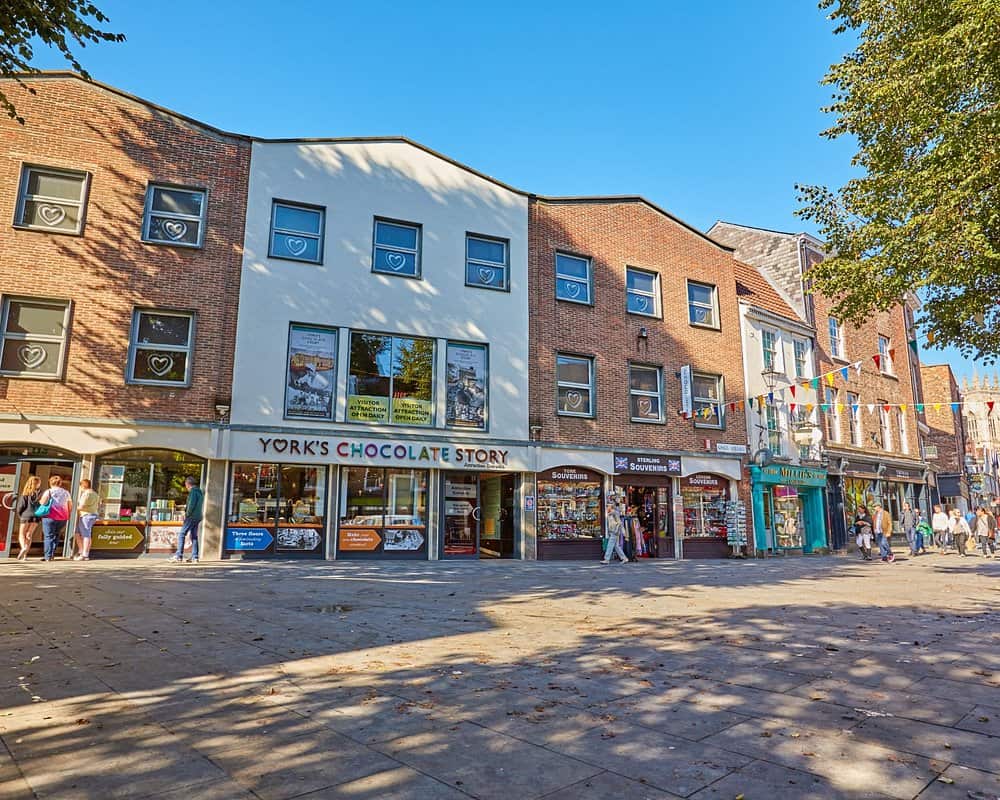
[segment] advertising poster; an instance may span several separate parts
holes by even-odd
[[[336,348],[336,332],[328,329],[292,325],[289,334],[288,363],[285,402],[285,415],[292,417],[319,418],[328,419],[332,417],[335,380]]]
[[[263,551],[268,549],[273,541],[273,537],[269,528],[247,527],[245,528],[227,528],[224,541],[226,551]]]
[[[392,422],[396,424],[427,426],[432,425],[432,405],[430,401],[411,397],[398,397],[393,399],[392,410]]]
[[[447,424],[451,426],[486,430],[487,379],[487,355],[485,346],[458,344],[449,344],[447,348]]]
[[[350,395],[348,398],[347,419],[352,421],[369,422],[386,422],[389,418],[389,402],[388,398],[357,395]]]
[[[163,526],[153,525],[146,528],[149,541],[149,551],[175,551],[181,526]],[[185,551],[190,551],[192,548],[192,542],[190,537],[186,537],[185,544]]]
[[[423,534],[420,530],[412,529],[388,529],[384,531],[385,537],[383,548],[384,551],[418,551],[423,545],[425,540]]]
[[[341,528],[339,532],[338,549],[345,551],[375,551],[383,541],[376,530],[368,528]]]
[[[279,528],[277,534],[277,550],[308,551],[314,551],[319,547],[321,540],[320,532],[313,528]]]

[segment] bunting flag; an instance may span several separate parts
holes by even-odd
[[[987,416],[991,414],[993,410],[995,403],[995,401],[986,401],[987,411]]]
[[[959,409],[960,403],[955,402],[951,402],[952,411],[957,413]]]
[[[940,411],[941,407],[941,403],[934,403],[933,406],[934,411]]]
[[[791,391],[791,395],[794,399],[796,396],[796,387],[793,383],[789,388],[790,393]]]
[[[913,351],[915,355],[919,355],[918,344],[918,340],[915,338],[908,341],[908,345],[910,346]]]
[[[875,405],[870,403],[866,405],[869,414],[873,416],[875,409]]]
[[[856,372],[857,375],[860,375],[862,371],[862,361],[857,361],[854,365]]]
[[[881,354],[876,354],[872,356],[873,363],[874,362],[877,369],[881,370],[881,358],[882,358]]]
[[[838,414],[843,412],[844,408],[844,404],[840,403],[836,403],[836,409]]]
[[[891,348],[888,350],[888,354],[890,361],[895,361],[895,352],[896,352],[895,348]]]
[[[828,373],[826,376],[827,382],[830,387],[834,386],[835,379],[834,378],[834,373]]]
[[[906,404],[900,404],[900,409],[904,414],[909,406]]]
[[[825,403],[821,403],[820,408],[823,413],[828,413],[829,409],[829,404]]]
[[[849,380],[849,367],[845,366],[840,370],[842,379],[846,382]]]
[[[927,332],[927,340],[928,344],[932,344],[935,340],[935,335],[932,329]]]
[[[856,415],[859,413],[860,408],[860,404],[854,403],[856,404],[852,404],[852,413]]]
[[[810,385],[813,390],[818,391],[819,387],[819,378],[817,377],[818,378],[814,378],[810,381]]]
[[[807,412],[811,414],[815,406],[811,403],[806,403],[805,407]]]
[[[924,412],[924,404],[923,403],[919,403],[915,404],[916,413],[923,414]]]
[[[796,409],[797,405],[797,404],[793,402],[789,404],[789,408],[792,413],[794,413]]]

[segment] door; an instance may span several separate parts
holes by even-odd
[[[474,473],[444,472],[443,512],[444,530],[442,538],[443,546],[443,556],[447,558],[477,557],[479,553],[479,532],[481,513],[479,507],[479,477]]]
[[[480,476],[480,541],[479,554],[480,558],[515,558],[515,521],[514,516],[515,478],[514,474],[491,475]]]
[[[12,544],[17,542],[18,521],[12,509],[16,504],[17,496],[24,481],[31,475],[39,477],[42,483],[42,491],[48,488],[50,476],[57,475],[62,478],[62,486],[69,492],[74,501],[74,508],[61,539],[64,555],[69,555],[72,551],[72,531],[75,525],[75,511],[76,488],[80,473],[80,465],[71,461],[53,461],[38,459],[0,464],[0,488],[13,484],[10,491],[3,489],[0,493],[0,544],[5,545],[0,557],[8,557]],[[43,548],[43,538],[40,525],[32,538],[30,555],[41,555]]]
[[[17,539],[17,531],[19,523],[15,512],[20,489],[19,472],[19,463],[0,465],[0,559],[9,557],[12,545]]]

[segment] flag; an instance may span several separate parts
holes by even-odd
[[[794,384],[789,386],[789,390],[791,393],[791,395],[794,399],[796,396],[796,387]]]
[[[894,361],[895,359],[895,348],[891,348],[888,350],[888,354],[890,361]]]
[[[919,355],[918,346],[918,341],[915,337],[914,339],[908,341],[908,345],[910,346],[913,351],[915,355]]]
[[[885,412],[888,412],[890,409],[890,404],[884,404],[883,403],[882,408]]]
[[[773,405],[774,403],[774,394],[773,392],[769,392],[767,396],[767,401],[769,405]]]
[[[934,411],[940,411],[941,407],[941,403],[934,403],[933,406]]]
[[[830,387],[834,386],[835,379],[834,374],[835,373],[828,373],[826,376],[827,382]]]
[[[744,408],[744,402],[742,399],[738,404],[739,410],[743,410]]]
[[[811,403],[806,403],[805,406],[807,413],[811,414],[815,406]]]
[[[959,411],[960,403],[956,402],[952,402],[951,405],[952,410],[956,413]]]
[[[987,411],[987,416],[992,413],[995,403],[995,401],[986,401]]]
[[[932,344],[935,340],[935,335],[933,330],[929,330],[927,333],[927,342],[928,344]]]
[[[856,415],[859,412],[860,408],[860,404],[855,403],[857,404],[852,404],[852,413]]]
[[[843,412],[844,406],[842,403],[837,403],[836,406],[837,412],[838,414]]]
[[[924,405],[923,403],[919,403],[914,405],[917,413],[922,414],[924,413]]]
[[[908,406],[906,405],[908,404],[901,404],[900,407],[901,410],[904,414],[906,411]]]
[[[793,413],[795,412],[797,405],[797,404],[793,402],[789,404],[790,411]]]
[[[842,378],[846,383],[849,378],[849,368],[845,366],[840,370]]]
[[[876,354],[872,356],[872,360],[873,360],[877,369],[881,369],[881,358],[882,358],[881,354]]]
[[[875,405],[870,403],[865,405],[870,415],[874,414],[875,409]]]
[[[854,365],[857,374],[860,375],[862,371],[862,361],[857,361]]]
[[[819,385],[819,378],[817,377],[818,378],[813,378],[810,383],[811,388],[818,391]]]
[[[820,403],[820,408],[823,413],[827,413],[829,410],[829,404],[827,403]]]

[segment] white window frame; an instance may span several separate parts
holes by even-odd
[[[131,329],[129,339],[129,351],[127,364],[126,383],[133,385],[142,385],[163,386],[181,388],[190,387],[194,354],[195,331],[196,315],[192,312],[143,307],[133,309]],[[138,354],[145,350],[150,350],[170,352],[181,352],[186,353],[184,381],[179,381],[135,378],[135,365]],[[188,341],[187,346],[146,343],[138,341],[141,317],[145,314],[159,316],[170,316],[188,319]]]
[[[646,424],[661,424],[665,421],[663,389],[663,372],[662,367],[639,363],[629,363],[629,416],[631,422]],[[656,398],[659,415],[657,419],[651,419],[632,416],[632,396],[639,397],[651,397]],[[631,375],[633,369],[650,370],[655,371],[657,388],[656,392],[632,388]]]
[[[17,198],[13,227],[28,230],[33,230],[65,235],[79,235],[84,227],[90,180],[90,172],[51,167],[35,164],[23,164]],[[23,221],[28,201],[48,201],[55,205],[64,206],[75,206],[78,210],[78,222],[75,230],[53,228],[45,225],[30,224]],[[27,191],[29,176],[33,172],[77,178],[81,179],[80,197],[76,201],[37,195],[29,195]]]
[[[554,259],[555,275],[555,285],[556,299],[565,302],[571,302],[586,305],[593,305],[593,264],[590,258],[562,251],[556,251]],[[586,265],[586,278],[581,278],[577,276],[559,272],[560,257],[582,262]],[[559,291],[559,280],[581,285],[586,289],[586,297],[582,299],[578,297],[576,298],[561,295]]]
[[[764,372],[776,372],[780,371],[781,367],[779,356],[780,348],[780,339],[776,330],[768,328],[761,328],[761,340],[762,364]],[[771,347],[767,347],[767,340],[769,336],[771,340]],[[771,363],[768,366],[768,354],[770,354]]]
[[[910,451],[906,418],[906,414],[902,408],[896,408],[897,425],[899,432],[899,438],[900,452],[905,455],[909,455]]]
[[[861,416],[860,411],[860,400],[859,396],[853,393],[847,393],[847,408],[849,415],[849,423],[850,445],[859,447],[863,446],[863,433]]]
[[[696,428],[722,430],[726,427],[723,412],[725,401],[725,391],[723,375],[703,372],[693,372],[692,377],[692,407],[697,411],[698,403],[717,406],[716,417],[719,423],[699,422],[701,418],[696,413],[694,420]],[[714,379],[719,397],[716,401],[707,397],[700,397],[693,392],[698,378],[707,378]]]
[[[888,411],[883,407],[886,405],[885,401],[878,401],[878,409],[880,425],[880,432],[882,439],[882,450],[891,452],[893,443],[891,420]]]
[[[626,313],[635,315],[656,318],[661,318],[661,300],[660,277],[658,273],[653,271],[630,266],[626,266]],[[653,290],[649,292],[628,287],[628,279],[630,272],[653,278]],[[628,301],[629,296],[645,297],[650,299],[652,307],[650,313],[630,309]]]
[[[199,248],[203,246],[207,218],[208,196],[208,191],[204,188],[150,182],[147,187],[143,216],[141,238],[144,243],[159,245],[194,248]],[[156,190],[163,190],[179,192],[190,194],[200,194],[202,198],[200,215],[192,215],[173,212],[153,211],[153,200]],[[197,242],[193,243],[151,238],[149,233],[153,217],[161,219],[177,221],[183,223],[198,222],[198,235]]]
[[[718,289],[717,285],[687,279],[686,284],[686,294],[689,325],[714,330],[721,330],[721,323],[719,305]],[[711,289],[712,303],[706,304],[692,300],[691,291],[692,286]],[[691,319],[692,308],[707,308],[711,311],[713,323],[696,322]]]
[[[325,207],[273,198],[268,239],[268,257],[273,258],[322,265],[324,256],[326,213]],[[319,234],[288,228],[278,228],[276,220],[279,207],[316,213],[319,215]],[[275,234],[317,241],[317,255],[315,259],[292,255],[279,255],[275,254],[274,242]]]
[[[889,354],[891,347],[891,338],[882,335],[878,335],[878,349],[880,357],[880,363],[879,367],[882,374],[890,376],[895,376],[893,360]]]
[[[50,373],[0,369],[0,375],[21,379],[59,381],[63,378],[66,352],[68,344],[71,301],[27,296],[4,296],[0,313],[0,354],[6,341],[59,343],[59,356],[55,371]],[[11,303],[27,303],[50,306],[54,308],[62,308],[64,312],[63,321],[63,336],[36,334],[7,333]]]
[[[781,423],[777,407],[772,404],[766,404],[764,410],[764,426],[767,434],[768,444],[768,448],[773,453],[780,456],[782,452],[782,438]]]
[[[831,442],[836,443],[842,443],[842,433],[841,416],[838,408],[839,400],[839,389],[832,387],[826,387],[824,392],[828,407],[829,433]]]
[[[495,291],[510,292],[510,271],[509,240],[500,238],[470,233],[466,233],[466,257],[465,286]],[[474,240],[503,246],[504,252],[503,262],[496,262],[472,257],[469,253],[469,243]],[[503,276],[502,286],[497,286],[476,282],[470,282],[469,277],[470,266],[477,268],[490,269],[501,269]]]
[[[807,379],[812,377],[809,368],[809,355],[810,349],[807,341],[799,338],[793,338],[793,355],[795,374],[796,379]]]
[[[382,217],[375,217],[373,225],[373,242],[371,271],[376,274],[393,276],[402,278],[422,280],[422,226],[416,223]],[[411,274],[376,268],[377,259],[376,255],[379,249],[414,255],[415,272]],[[380,244],[378,240],[378,230],[380,224],[403,228],[408,228],[416,231],[416,247],[410,248],[396,245]]]
[[[828,330],[830,345],[830,353],[832,357],[843,361],[847,361],[846,350],[844,344],[843,331],[839,319],[830,315],[828,318]]]
[[[596,411],[595,361],[593,356],[585,356],[559,351],[556,355],[556,412],[558,416],[567,416],[587,418],[594,418]],[[559,406],[558,395],[560,388],[573,389],[584,389],[588,391],[589,401],[589,409],[586,413],[560,410]],[[588,367],[589,384],[584,384],[568,381],[560,381],[558,377],[558,362],[560,358],[586,363]]]

